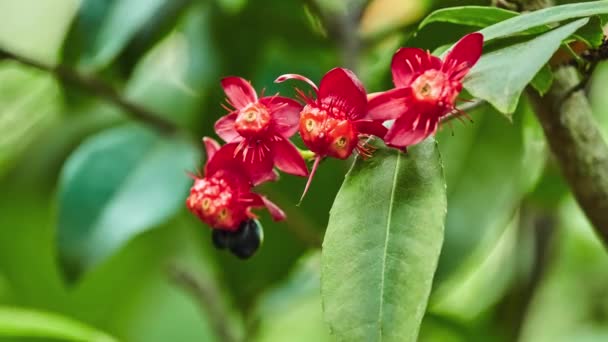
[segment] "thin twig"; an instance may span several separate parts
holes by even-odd
[[[61,64],[54,66],[48,65],[0,48],[0,59],[5,58],[11,59],[28,66],[45,71],[53,75],[62,81],[74,85],[106,100],[124,111],[125,115],[154,127],[164,134],[172,134],[179,131],[179,127],[174,123],[166,119],[162,116],[147,109],[138,104],[131,101],[122,96],[114,87],[102,80],[92,75],[85,75],[67,66]]]
[[[170,264],[167,269],[169,277],[175,284],[179,286],[191,295],[198,302],[199,306],[205,313],[210,321],[216,335],[221,341],[228,342],[235,342],[239,340],[233,333],[229,325],[230,320],[229,315],[220,301],[221,297],[216,287],[211,283],[203,280],[196,277],[185,269],[175,264]]]

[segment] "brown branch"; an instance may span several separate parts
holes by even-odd
[[[578,203],[594,227],[597,234],[608,247],[608,147],[601,134],[593,117],[589,102],[582,91],[571,93],[566,99],[565,96],[580,82],[578,72],[572,67],[565,67],[555,71],[555,76],[552,89],[546,96],[541,97],[533,90],[527,91],[535,108],[535,112],[543,128],[547,140],[555,158]]]
[[[216,335],[220,341],[227,342],[235,342],[239,340],[233,333],[228,323],[230,321],[229,314],[220,301],[221,296],[218,290],[212,283],[198,279],[188,271],[177,265],[173,264],[168,266],[167,270],[169,277],[175,284],[179,286],[191,295],[198,302],[199,306],[207,316]]]
[[[24,65],[48,72],[60,80],[76,86],[104,99],[114,105],[123,110],[126,115],[133,119],[147,124],[166,134],[172,134],[179,131],[179,127],[171,121],[165,119],[160,115],[149,110],[125,98],[114,88],[109,84],[102,80],[91,75],[85,75],[65,65],[61,65],[51,66],[0,48],[0,59],[5,58],[14,60]]]

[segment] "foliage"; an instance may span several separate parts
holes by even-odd
[[[558,54],[589,76],[588,95],[599,129],[608,138],[608,118],[605,90],[608,86],[608,63],[589,68],[579,50],[600,47],[608,1],[575,2],[523,14],[489,6],[489,1],[412,0],[334,1],[251,1],[85,0],[81,1],[9,0],[0,3],[0,184],[0,340],[136,341],[199,340],[296,341],[506,341],[605,340],[608,329],[606,253],[566,187],[549,155],[531,101],[533,91],[543,95],[551,89]],[[484,33],[484,54],[464,81],[463,99],[474,98],[482,103],[462,104],[473,122],[443,122],[437,135],[402,152],[375,141],[373,157],[323,161],[304,202],[296,206],[306,180],[288,175],[258,189],[284,209],[289,220],[277,224],[264,212],[260,218],[265,230],[264,244],[252,259],[244,262],[213,248],[210,229],[188,213],[184,204],[192,181],[188,173],[197,174],[207,160],[199,137],[213,135],[213,123],[224,114],[220,78],[237,74],[271,95],[295,96],[289,86],[272,83],[279,74],[302,73],[318,84],[323,74],[337,65],[357,70],[369,92],[390,89],[390,59],[399,46],[425,47],[439,56],[465,34],[477,31]],[[140,112],[166,120],[172,131],[158,130]],[[186,271],[186,279],[170,273],[174,266]],[[304,149],[301,138],[293,142]]]

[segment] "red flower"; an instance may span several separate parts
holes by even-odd
[[[466,115],[455,108],[455,101],[462,89],[462,80],[479,59],[482,53],[483,37],[481,33],[472,33],[462,38],[445,57],[443,61],[426,51],[415,48],[401,48],[394,54],[391,67],[395,89],[380,94],[370,99],[368,108],[370,118],[384,120],[396,120],[385,136],[385,142],[391,146],[401,148],[418,143],[435,132],[442,117],[454,112]]]
[[[367,95],[363,86],[356,76],[349,70],[341,68],[333,68],[323,77],[318,88],[313,82],[304,76],[293,74],[282,75],[274,82],[282,82],[292,78],[307,82],[314,90],[316,94],[316,99],[308,97],[300,90],[296,89],[306,104],[300,114],[299,125],[299,131],[304,143],[317,157],[304,192],[305,194],[320,160],[327,156],[343,159],[349,158],[355,148],[361,155],[368,155],[369,151],[364,146],[363,138],[373,135],[384,137],[386,129],[379,120],[372,120],[366,116],[367,110]]]
[[[256,93],[248,81],[238,77],[227,77],[221,81],[228,102],[234,109],[227,115],[219,119],[215,125],[215,131],[225,141],[236,145],[234,157],[240,159],[253,176],[254,185],[267,181],[276,179],[276,175],[273,171],[273,165],[283,172],[300,176],[308,175],[306,164],[296,147],[288,140],[297,130],[299,113],[302,107],[298,102],[288,98],[276,96],[258,98]]]
[[[231,144],[220,147],[218,143],[209,138],[203,138],[208,156],[204,171],[205,175],[202,179],[193,175],[195,181],[186,202],[189,210],[214,229],[236,231],[241,223],[248,219],[256,217],[250,209],[266,207],[276,221],[285,219],[285,215],[279,207],[264,197],[251,191],[253,185],[248,172],[241,160],[234,158],[236,144]]]

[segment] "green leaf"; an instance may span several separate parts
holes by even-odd
[[[339,340],[352,341],[416,341],[419,329],[426,307],[443,240],[443,229],[446,210],[446,191],[440,157],[434,140],[429,139],[403,153],[393,149],[379,149],[370,160],[357,160],[349,172],[336,198],[332,208],[322,251],[322,293],[325,317],[331,331]]]
[[[601,18],[598,16],[594,16],[590,18],[589,23],[583,27],[577,32],[575,36],[579,39],[584,41],[589,47],[593,48],[597,48],[602,44],[604,36],[603,25]]]
[[[113,342],[118,340],[106,334],[84,324],[66,317],[57,314],[21,308],[11,307],[0,307],[0,336],[5,337],[32,337],[48,339],[58,339],[70,341],[95,342]]]
[[[559,48],[562,41],[571,35],[590,20],[588,19],[581,19],[539,36],[529,41],[510,46],[490,53],[483,56],[464,81],[464,86],[473,96],[487,101],[504,114],[514,113],[521,94],[525,88]],[[506,116],[511,118],[511,114]]]
[[[527,30],[531,28],[575,18],[587,17],[595,15],[608,13],[608,1],[604,0],[603,1],[587,2],[557,6],[535,11],[512,18],[486,28],[480,31],[484,35],[485,41],[508,36]]]
[[[531,82],[531,86],[538,91],[541,96],[545,95],[550,89],[553,82],[553,73],[550,66],[547,63],[534,77]]]
[[[456,7],[446,8],[435,11],[426,17],[419,25],[419,30],[432,23],[442,22],[479,27],[486,27],[514,17],[519,13],[494,7],[482,6],[463,6],[461,7]]]
[[[139,126],[126,126],[106,131],[90,138],[73,153],[65,164],[60,177],[58,242],[60,255],[65,262],[76,271],[100,262],[134,236],[163,222],[175,213],[183,204],[191,181],[184,172],[194,170],[197,151],[193,146],[182,140],[163,137]]]
[[[59,102],[61,94],[58,84],[52,76],[40,71],[25,67],[14,62],[2,62],[0,66],[0,176],[4,173],[38,135],[56,121],[62,108]]]

